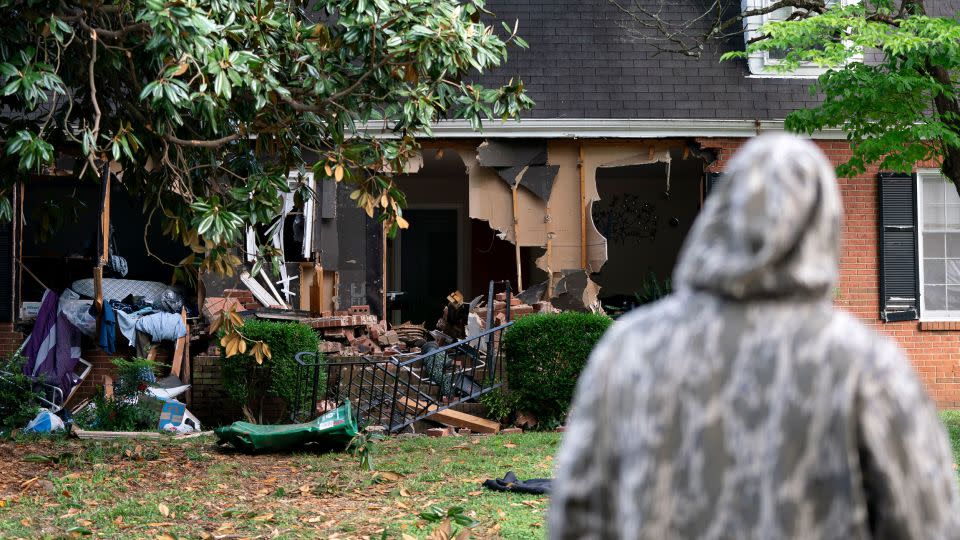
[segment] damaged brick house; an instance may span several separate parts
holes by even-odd
[[[519,75],[537,105],[521,122],[487,123],[480,138],[463,123],[447,122],[437,126],[418,172],[402,177],[414,226],[388,247],[387,290],[411,291],[413,298],[437,296],[456,286],[469,297],[480,293],[487,279],[521,279],[523,288],[550,279],[553,287],[568,273],[585,270],[600,287],[599,296],[604,304],[635,295],[651,275],[662,282],[669,276],[684,237],[709,190],[735,149],[759,132],[782,130],[785,115],[812,102],[807,86],[821,71],[811,65],[789,74],[772,74],[763,66],[777,59],[756,55],[747,61],[719,62],[723,50],[707,50],[700,59],[660,53],[635,38],[636,25],[607,0],[491,1],[487,7],[504,20],[518,20],[531,49],[513,52],[505,68],[482,79],[493,84]],[[892,174],[874,169],[861,176],[840,179],[845,211],[840,281],[834,302],[903,345],[935,401],[942,407],[960,407],[960,219],[960,197],[932,163],[918,164],[913,175]],[[844,134],[840,130],[817,133],[814,139],[835,164],[843,163],[850,152]],[[678,15],[696,10],[698,3],[686,2],[676,5]],[[743,47],[743,41],[730,41],[727,47]],[[520,183],[514,201],[512,185]]]
[[[649,284],[665,285],[685,236],[726,161],[743,142],[760,132],[782,130],[785,115],[812,102],[807,87],[818,70],[810,66],[788,75],[773,75],[763,68],[772,58],[756,56],[746,61],[719,62],[721,50],[708,50],[700,59],[664,54],[635,38],[633,23],[607,0],[491,0],[486,6],[502,20],[518,20],[530,50],[514,50],[506,66],[481,78],[492,84],[519,76],[538,105],[519,122],[488,122],[481,133],[458,121],[441,122],[424,142],[424,152],[398,179],[410,206],[403,214],[413,226],[388,240],[379,224],[354,207],[347,189],[328,180],[314,182],[318,197],[304,208],[287,205],[283,243],[288,264],[275,292],[293,306],[320,312],[365,305],[392,323],[435,321],[451,291],[458,290],[468,299],[484,293],[490,280],[509,280],[515,290],[541,285],[560,308],[628,305]],[[922,164],[911,177],[877,171],[840,181],[846,213],[837,304],[901,342],[940,407],[960,407],[960,246],[960,197],[941,180],[933,164]],[[0,352],[8,354],[23,340],[12,328],[22,300],[37,299],[20,290],[26,282],[13,264],[0,266],[0,319],[10,332],[0,336]],[[835,163],[843,162],[850,151],[842,131],[819,133],[814,140]],[[677,4],[678,17],[698,9],[698,2]],[[208,294],[227,286],[212,279],[207,281]],[[0,250],[13,250],[9,236],[0,235]],[[151,274],[149,264],[138,275]]]

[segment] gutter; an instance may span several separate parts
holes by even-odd
[[[508,138],[550,138],[554,139],[601,138],[621,138],[625,139],[695,137],[752,137],[761,132],[784,132],[783,120],[707,119],[601,119],[579,118],[538,118],[530,119],[499,121],[487,121],[479,131],[473,129],[466,120],[444,120],[434,124],[431,135],[420,133],[418,137],[444,139],[489,137]],[[838,128],[817,132],[810,138],[817,139],[846,140],[846,133]],[[394,136],[382,131],[374,121],[359,129],[369,135]]]

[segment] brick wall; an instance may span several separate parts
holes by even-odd
[[[836,302],[839,307],[852,313],[872,327],[895,338],[906,351],[929,392],[941,408],[960,408],[960,323],[920,323],[916,321],[885,323],[879,319],[880,308],[879,301],[878,206],[877,170],[873,168],[860,176],[838,179],[845,211],[843,226],[839,289]],[[718,159],[708,170],[721,172],[735,150],[744,143],[745,139],[717,139],[699,139],[703,146],[718,151]],[[835,165],[844,162],[850,154],[849,145],[844,141],[815,141]]]
[[[13,323],[0,323],[0,359],[5,360],[11,358],[20,346],[25,338],[23,334],[15,329]]]
[[[192,357],[191,366],[191,380],[193,385],[191,389],[191,411],[201,422],[205,429],[225,424],[243,418],[242,410],[229,399],[223,386],[220,366],[221,358],[217,356],[204,354]]]

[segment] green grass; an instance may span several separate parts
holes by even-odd
[[[373,458],[376,472],[360,469],[356,458],[344,453],[302,453],[250,456],[214,449],[211,438],[154,442],[32,441],[0,445],[0,458],[15,453],[16,461],[0,467],[0,502],[0,537],[36,537],[95,536],[129,538],[244,536],[277,536],[283,538],[394,538],[427,536],[440,525],[419,516],[432,505],[444,511],[458,507],[478,524],[472,529],[476,537],[543,538],[547,497],[492,492],[479,486],[482,481],[512,470],[521,478],[550,477],[559,435],[551,432],[503,436],[428,438],[391,438],[377,443]]]
[[[33,438],[0,444],[0,538],[56,538],[67,537],[152,538],[268,537],[291,538],[425,538],[439,526],[419,515],[433,505],[445,511],[457,506],[478,523],[472,530],[479,538],[543,539],[547,498],[494,492],[479,487],[482,480],[513,470],[520,478],[550,477],[559,435],[551,432],[504,436],[428,438],[393,438],[377,443],[373,459],[376,472],[361,469],[356,458],[344,453],[298,453],[251,456],[215,449],[211,437],[184,441],[112,442]],[[955,458],[960,463],[960,411],[945,411],[940,414],[949,432]]]
[[[954,463],[960,463],[960,410],[955,410],[953,411],[941,411],[940,416],[947,428],[954,456]]]

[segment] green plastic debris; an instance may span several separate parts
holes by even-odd
[[[279,425],[260,425],[239,421],[227,426],[214,429],[220,445],[229,444],[241,451],[248,453],[264,451],[280,451],[301,448],[308,444],[314,444],[323,449],[341,449],[346,447],[358,432],[356,421],[353,417],[349,400],[340,407],[326,413],[310,422],[297,424]]]

